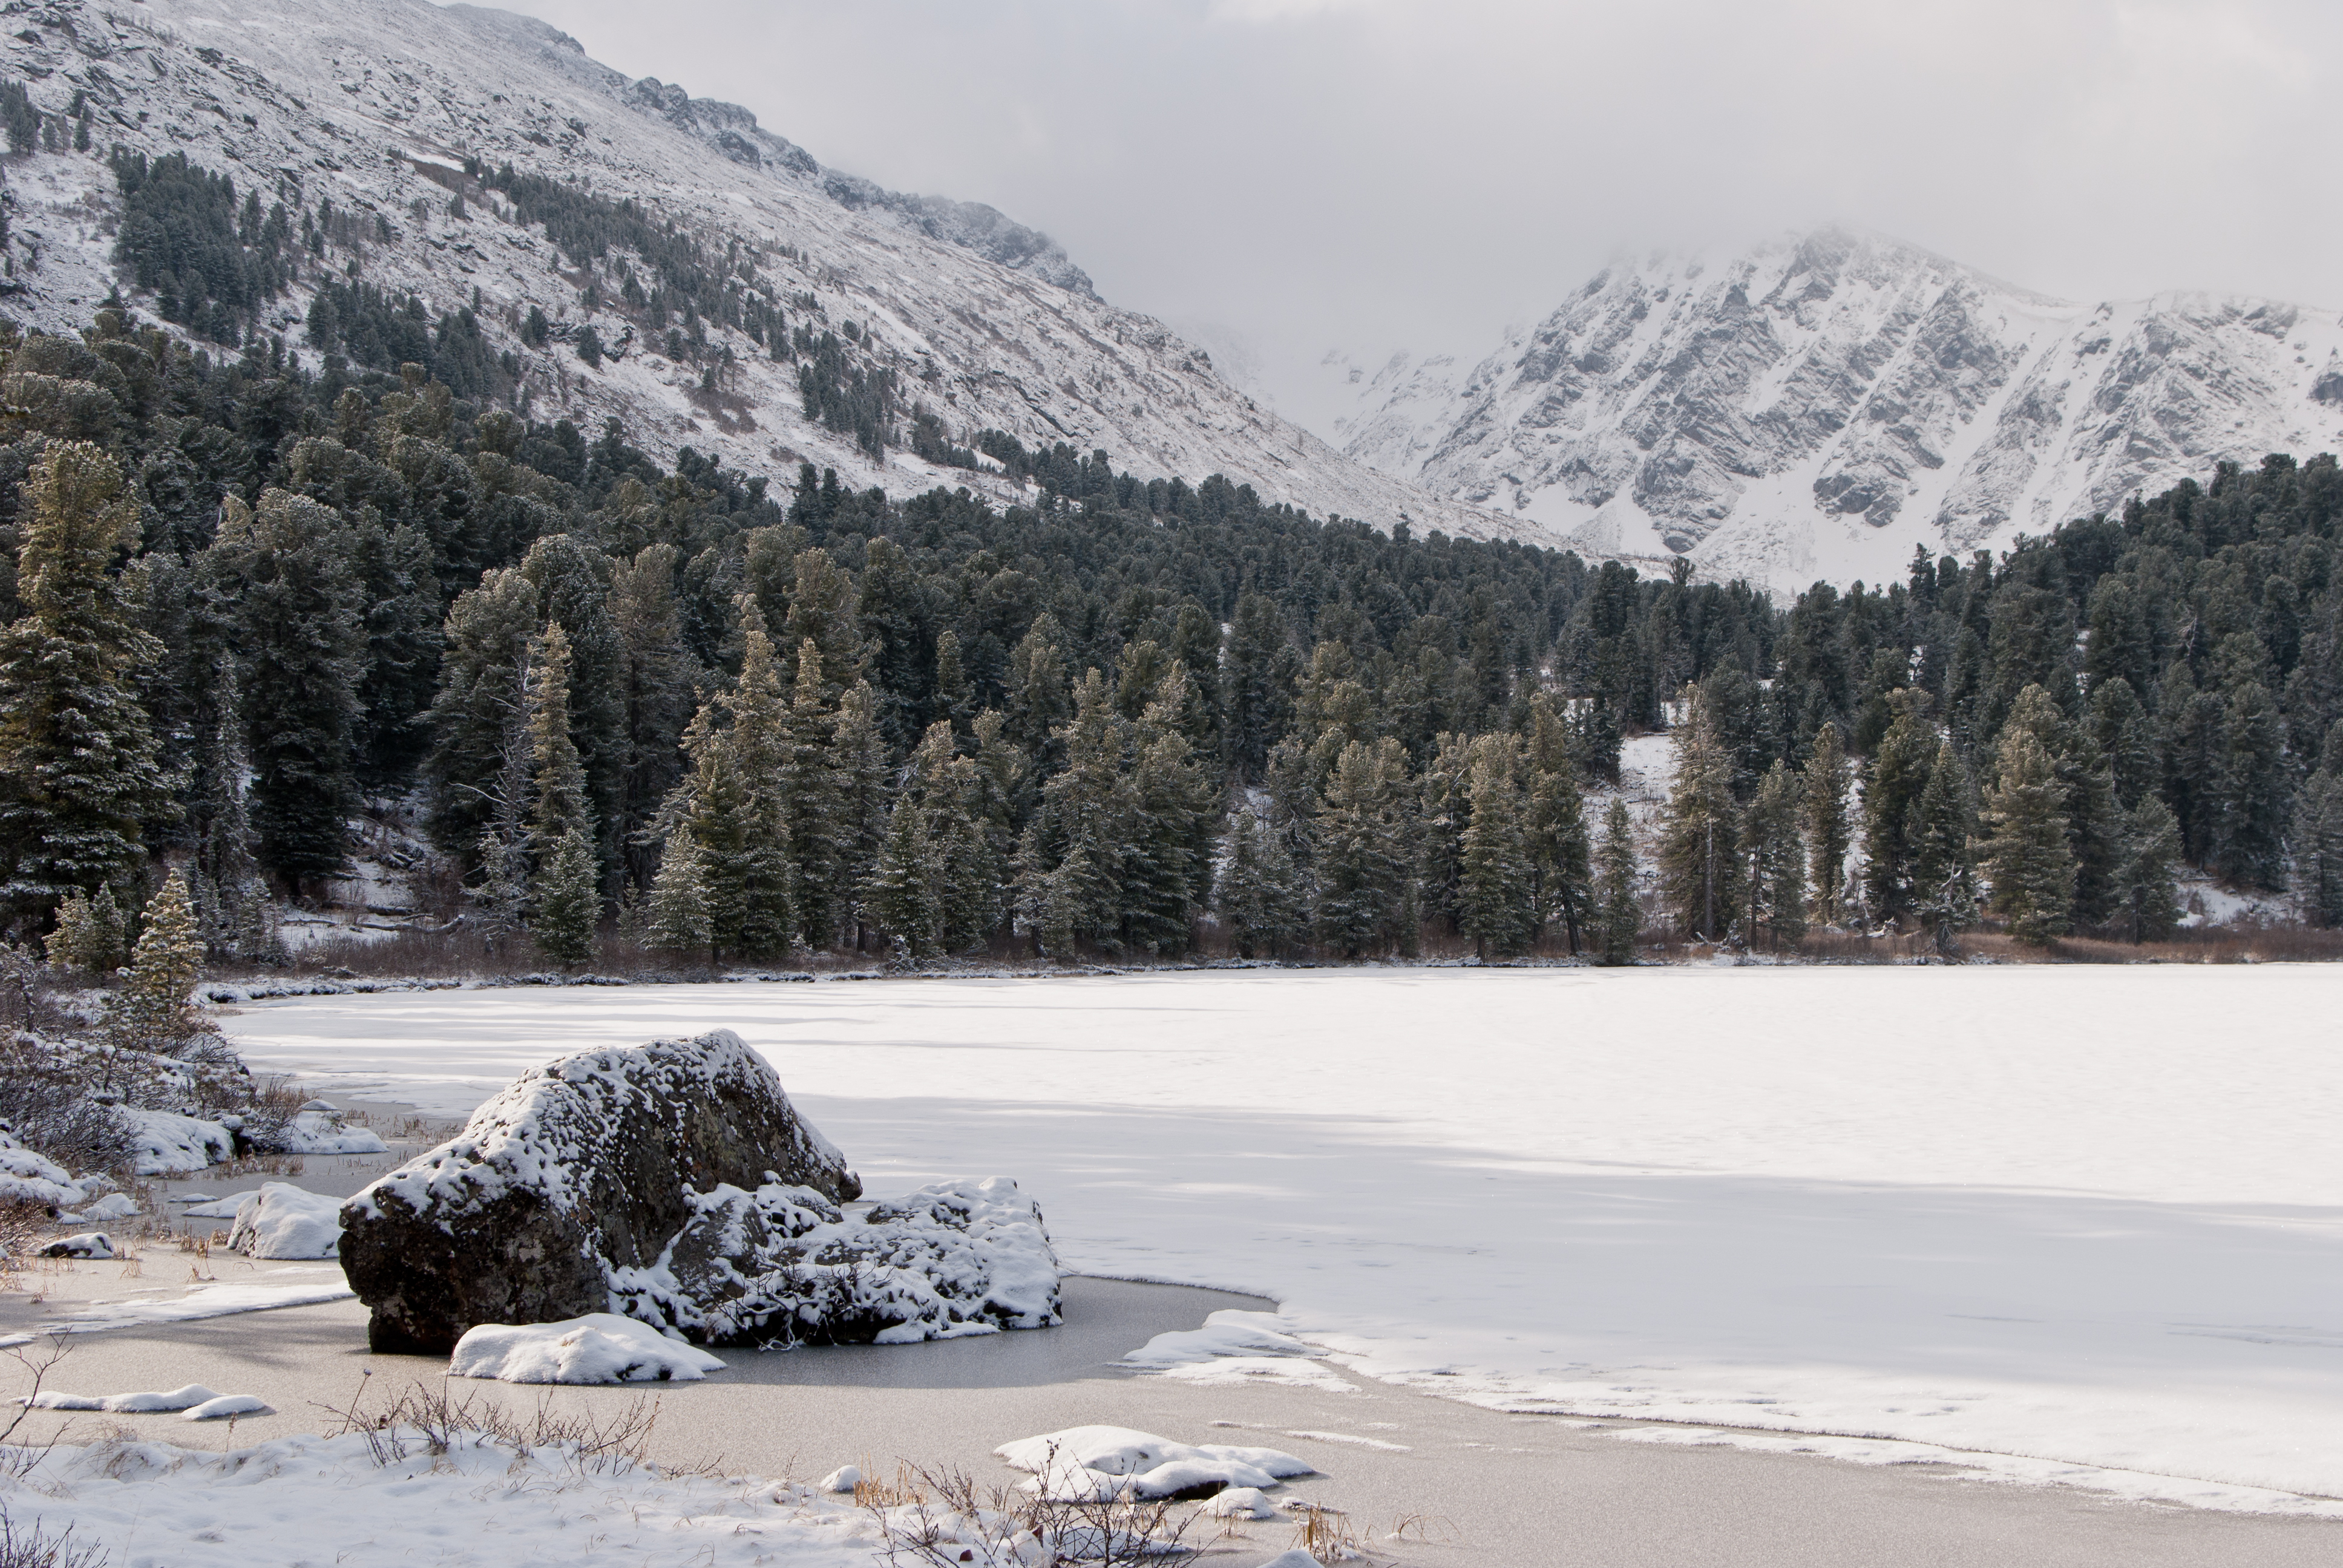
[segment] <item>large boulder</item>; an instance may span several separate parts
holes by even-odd
[[[794,1111],[772,1068],[729,1030],[691,1040],[583,1053],[531,1070],[479,1109],[458,1137],[379,1180],[343,1206],[340,1259],[352,1286],[370,1308],[369,1345],[377,1352],[447,1353],[473,1324],[550,1322],[612,1310],[613,1271],[655,1268],[685,1226],[700,1215],[697,1193],[783,1184],[836,1202],[858,1198],[861,1187],[839,1151]]]

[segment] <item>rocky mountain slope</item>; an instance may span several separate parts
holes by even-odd
[[[2260,300],[2185,294],[2092,305],[2052,300],[1887,238],[1828,230],[1720,257],[1661,256],[1614,266],[1476,366],[1403,355],[1356,377],[1360,403],[1337,431],[1349,455],[1452,499],[1503,509],[1599,552],[1676,550],[1718,574],[1745,573],[1777,584],[1900,577],[1916,544],[1941,552],[1995,547],[2207,472],[2214,462],[2288,451],[2303,457],[2343,446],[2343,325],[2335,314]]]
[[[78,325],[121,278],[112,256],[121,202],[102,155],[116,144],[156,156],[176,152],[297,215],[342,214],[344,243],[305,264],[262,323],[298,349],[314,291],[357,258],[365,285],[418,297],[431,320],[471,303],[492,351],[516,355],[529,413],[597,433],[608,416],[665,461],[685,445],[787,483],[800,460],[837,467],[843,482],[907,494],[943,482],[1013,494],[1005,480],[888,448],[880,456],[805,412],[795,362],[777,361],[739,331],[709,326],[709,347],[683,362],[656,331],[636,342],[618,307],[624,281],[644,258],[619,248],[587,266],[465,171],[508,165],[614,202],[631,200],[716,257],[741,297],[801,327],[840,335],[855,370],[894,374],[899,432],[923,404],[956,441],[994,427],[1033,447],[1063,441],[1146,477],[1228,475],[1310,511],[1483,535],[1520,526],[1420,492],[1340,455],[1223,382],[1204,355],[1151,319],[1106,305],[1059,246],[987,206],[897,193],[822,166],[744,110],[597,65],[565,34],[510,13],[412,0],[152,0],[119,6],[14,0],[0,9],[0,77],[25,82],[45,115],[88,107],[91,150],[37,150],[6,161],[9,292],[0,307],[19,321],[60,329]],[[570,347],[588,325],[612,355],[590,367]],[[705,385],[706,357],[723,347],[736,355],[720,387]],[[532,305],[551,319],[551,339],[532,345],[522,335]]]

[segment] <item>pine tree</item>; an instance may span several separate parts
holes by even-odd
[[[647,936],[653,947],[686,957],[709,955],[713,940],[707,868],[696,839],[689,826],[679,826],[669,834],[648,902]]]
[[[2260,683],[2247,680],[2232,689],[2224,707],[2222,736],[2224,749],[2218,777],[2220,804],[2211,860],[2215,870],[2252,886],[2276,888],[2284,880],[2284,836],[2290,794],[2285,753],[2283,719],[2276,703]]]
[[[786,719],[776,784],[787,815],[799,937],[818,950],[837,945],[853,917],[856,890],[843,865],[836,835],[846,804],[833,755],[838,712],[830,698],[824,655],[813,638],[806,637],[798,647],[796,679]]]
[[[168,816],[170,783],[159,761],[159,742],[134,689],[141,669],[161,657],[161,645],[136,624],[138,611],[110,568],[116,554],[137,538],[138,509],[113,457],[86,442],[50,442],[24,488],[15,596],[25,613],[0,635],[0,868],[6,879],[0,891],[18,922],[36,929],[66,892],[126,885],[145,858],[142,822]]]
[[[2310,775],[2297,796],[2290,842],[2293,859],[2293,882],[2305,922],[2321,928],[2343,927],[2343,720],[2338,720],[2328,729],[2317,770]]]
[[[1469,779],[1469,820],[1463,836],[1458,899],[1459,929],[1482,957],[1513,957],[1527,950],[1535,933],[1534,879],[1523,825],[1523,799],[1518,776],[1518,744],[1509,733],[1480,736],[1473,744]]]
[[[359,805],[353,760],[361,710],[358,684],[365,668],[366,635],[358,612],[363,586],[351,568],[349,534],[337,512],[306,497],[270,488],[253,510],[229,497],[208,558],[233,606],[246,670],[245,689],[253,771],[250,812],[261,863],[297,886],[347,870],[350,819]]]
[[[680,608],[674,588],[680,551],[671,543],[653,543],[614,568],[608,608],[623,659],[619,701],[626,755],[615,839],[628,850],[634,879],[647,883],[653,871],[648,854],[657,837],[648,830],[662,802],[681,777],[680,736],[691,718],[694,662],[683,641]]]
[[[1717,728],[1716,718],[1703,686],[1687,687],[1684,717],[1674,734],[1675,777],[1662,820],[1659,861],[1664,897],[1684,932],[1697,940],[1718,941],[1729,933],[1741,900],[1739,869],[1740,815],[1733,792],[1735,761]]]
[[[108,976],[127,959],[128,935],[124,913],[111,889],[100,888],[93,893],[75,891],[65,895],[55,909],[55,923],[46,940],[45,956],[50,964]]]
[[[200,1026],[192,1005],[192,990],[200,974],[203,943],[184,873],[175,869],[146,908],[142,930],[126,977],[108,1002],[106,1027],[115,1042],[131,1049],[175,1053]]]
[[[1835,722],[1826,722],[1818,728],[1805,771],[1804,827],[1809,851],[1813,911],[1815,919],[1826,926],[1842,922],[1841,897],[1851,836],[1849,789],[1851,772],[1841,731]]]
[[[1885,696],[1885,711],[1892,716],[1872,757],[1864,800],[1865,849],[1864,890],[1874,920],[1895,920],[1915,908],[1912,849],[1907,838],[1915,806],[1926,788],[1933,757],[1938,749],[1938,736],[1927,717],[1929,699],[1925,691],[1899,688]]]
[[[1745,860],[1747,914],[1745,931],[1753,942],[1762,936],[1773,947],[1795,946],[1806,930],[1806,848],[1799,825],[1805,805],[1805,779],[1777,759],[1764,777],[1744,818],[1742,852]]]
[[[1606,810],[1604,834],[1597,855],[1597,951],[1604,965],[1628,966],[1636,962],[1636,943],[1643,919],[1636,890],[1636,863],[1633,823],[1624,799],[1614,798]]]
[[[888,825],[889,803],[886,781],[892,764],[881,729],[876,696],[869,681],[857,681],[842,696],[830,736],[829,779],[834,791],[829,841],[837,876],[845,886],[859,887],[877,863]],[[1002,841],[988,843],[995,879],[1008,847],[1004,817]],[[998,904],[1000,892],[995,887],[988,907]]]
[[[730,942],[741,952],[763,956],[786,951],[800,926],[795,916],[797,863],[793,855],[790,778],[792,769],[818,767],[818,758],[802,765],[795,754],[797,740],[770,641],[761,629],[751,628],[746,637],[741,674],[725,701],[731,723],[719,743],[727,753],[734,790],[719,806],[733,820],[712,831],[695,819],[693,825],[705,849],[719,858],[720,874],[729,882],[735,919]],[[821,678],[817,660],[809,674],[817,690]]]
[[[1226,865],[1215,886],[1217,910],[1233,950],[1244,959],[1281,955],[1301,940],[1306,931],[1305,904],[1292,861],[1281,835],[1264,825],[1253,811],[1242,808],[1233,813],[1228,833]]]
[[[1077,942],[1091,942],[1114,951],[1122,947],[1124,904],[1120,885],[1124,848],[1130,844],[1134,813],[1131,793],[1129,723],[1116,711],[1101,671],[1092,667],[1074,689],[1075,715],[1055,736],[1065,760],[1062,769],[1047,782],[1037,822],[1041,859],[1027,863],[1025,875],[1041,913],[1039,928],[1048,952],[1066,957]]]
[[[600,910],[593,854],[582,824],[572,823],[564,829],[552,852],[539,867],[528,930],[540,950],[557,964],[573,967],[590,958]]]
[[[1971,842],[1973,838],[1968,774],[1950,739],[1941,741],[1926,786],[1914,805],[1906,838],[1911,851],[1914,912],[1933,931],[1938,951],[1951,956],[1954,934],[1976,923],[1977,900]]]
[[[927,832],[925,812],[907,795],[898,799],[890,818],[888,832],[878,863],[862,887],[862,902],[870,924],[882,933],[899,952],[915,959],[933,956],[942,950],[943,914],[939,888],[940,859]]]
[[[2066,829],[2065,797],[2050,753],[2031,732],[2021,729],[2010,732],[2001,742],[1997,781],[1987,793],[1984,818],[1988,835],[1984,847],[1984,866],[1992,887],[1992,908],[2006,919],[2010,934],[2024,942],[2044,943],[2069,930],[2075,869]]]
[[[1407,814],[1408,780],[1404,749],[1395,739],[1386,738],[1371,744],[1352,742],[1338,759],[1317,816],[1314,926],[1322,944],[1347,958],[1411,947],[1415,912],[1410,897],[1411,828]]]
[[[2128,815],[2124,854],[2117,880],[2117,917],[2133,943],[2167,939],[2177,929],[2182,913],[2176,875],[2182,848],[2177,819],[2161,799],[2150,794]]]
[[[1417,809],[1413,826],[1417,856],[1416,880],[1423,919],[1454,930],[1459,920],[1465,830],[1471,820],[1471,737],[1458,732],[1441,732],[1419,780]]]
[[[554,620],[531,645],[527,725],[532,776],[531,839],[541,862],[548,863],[570,833],[591,834],[585,772],[570,728],[570,646],[561,623]]]
[[[1568,720],[1543,692],[1533,699],[1524,755],[1529,771],[1524,829],[1535,887],[1534,909],[1541,930],[1561,924],[1572,955],[1581,952],[1593,916],[1591,848]]]

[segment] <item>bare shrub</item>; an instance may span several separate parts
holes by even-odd
[[[468,1437],[525,1459],[540,1451],[554,1452],[578,1473],[599,1474],[633,1466],[651,1467],[648,1446],[660,1410],[657,1397],[639,1396],[613,1415],[599,1418],[588,1412],[561,1412],[553,1409],[551,1390],[543,1392],[535,1409],[524,1417],[492,1399],[450,1396],[447,1390],[415,1382],[378,1412],[362,1412],[372,1378],[367,1377],[348,1407],[320,1406],[341,1422],[328,1436],[362,1432],[376,1462],[386,1467],[417,1454],[442,1457]],[[699,1470],[712,1473],[713,1460]]]
[[[106,1554],[98,1545],[75,1543],[72,1525],[55,1535],[46,1534],[37,1524],[20,1523],[10,1517],[4,1501],[0,1503],[0,1568],[99,1568],[106,1560]]]
[[[1147,1563],[1182,1568],[1202,1553],[1182,1541],[1192,1516],[1175,1519],[1168,1503],[1112,1499],[1052,1499],[998,1483],[980,1484],[967,1471],[954,1468],[899,1470],[898,1481],[870,1491],[858,1483],[856,1497],[870,1513],[882,1536],[881,1560],[891,1568],[954,1568],[965,1563],[982,1568],[1072,1568],[1076,1563],[1126,1568]]]
[[[108,1170],[128,1162],[135,1149],[129,1128],[110,1108],[89,1098],[90,1081],[83,1052],[69,1050],[42,1037],[19,1033],[0,1040],[0,1120],[19,1141],[70,1170]]]

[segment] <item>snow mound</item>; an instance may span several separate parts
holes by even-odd
[[[468,1331],[458,1342],[449,1364],[450,1375],[520,1383],[608,1383],[645,1381],[699,1381],[707,1372],[721,1370],[726,1363],[712,1354],[664,1336],[645,1323],[611,1313],[595,1313],[560,1322],[526,1325],[481,1324]]]
[[[226,1198],[211,1199],[192,1205],[183,1210],[183,1217],[190,1218],[235,1220],[238,1216],[241,1207],[248,1194],[233,1194]]]
[[[195,1383],[173,1391],[136,1392],[99,1396],[76,1395],[49,1390],[15,1402],[37,1409],[74,1412],[100,1412],[113,1413],[166,1412],[186,1411],[221,1398],[214,1391]]]
[[[1267,1489],[1288,1478],[1316,1473],[1310,1462],[1277,1450],[1228,1445],[1188,1445],[1132,1429],[1094,1425],[1071,1428],[1001,1445],[994,1452],[1004,1462],[1034,1476],[1022,1488],[1059,1501],[1136,1499],[1144,1500],[1210,1495],[1230,1488]]]
[[[191,1174],[234,1157],[234,1137],[221,1123],[168,1111],[128,1109],[118,1111],[131,1132],[136,1174],[144,1176],[176,1176]]]
[[[6,1132],[0,1132],[0,1202],[27,1202],[55,1210],[79,1203],[85,1195],[63,1168],[38,1153],[25,1148]]]
[[[122,1193],[110,1193],[76,1212],[62,1216],[67,1222],[77,1223],[103,1222],[136,1217],[141,1211],[136,1201]]]
[[[850,1214],[811,1188],[768,1183],[752,1192],[729,1185],[689,1194],[691,1216],[652,1266],[611,1270],[612,1308],[712,1343],[787,1342],[903,1343],[1046,1326],[1059,1322],[1058,1262],[1037,1205],[1009,1178],[940,1182]]]
[[[1279,1511],[1271,1503],[1263,1492],[1255,1487],[1230,1487],[1217,1493],[1210,1502],[1207,1512],[1213,1518],[1259,1521],[1276,1518]]]
[[[1294,1548],[1260,1564],[1258,1568],[1322,1568],[1319,1559],[1301,1548]]]
[[[53,1258],[81,1258],[97,1260],[112,1259],[117,1255],[110,1237],[105,1233],[93,1231],[73,1234],[51,1241],[41,1249],[40,1256]]]
[[[304,1108],[266,1141],[285,1153],[317,1155],[349,1155],[387,1152],[387,1146],[379,1135],[369,1128],[347,1126],[337,1110],[319,1101]]]
[[[819,1484],[819,1490],[829,1493],[851,1494],[860,1483],[862,1477],[860,1469],[853,1465],[843,1466],[825,1476]]]
[[[248,1395],[216,1396],[183,1412],[182,1419],[197,1422],[230,1418],[242,1415],[273,1413],[272,1408],[257,1396]]]
[[[312,1193],[287,1182],[269,1182],[239,1199],[229,1242],[231,1249],[257,1259],[300,1260],[337,1257],[341,1232],[340,1200]]]

